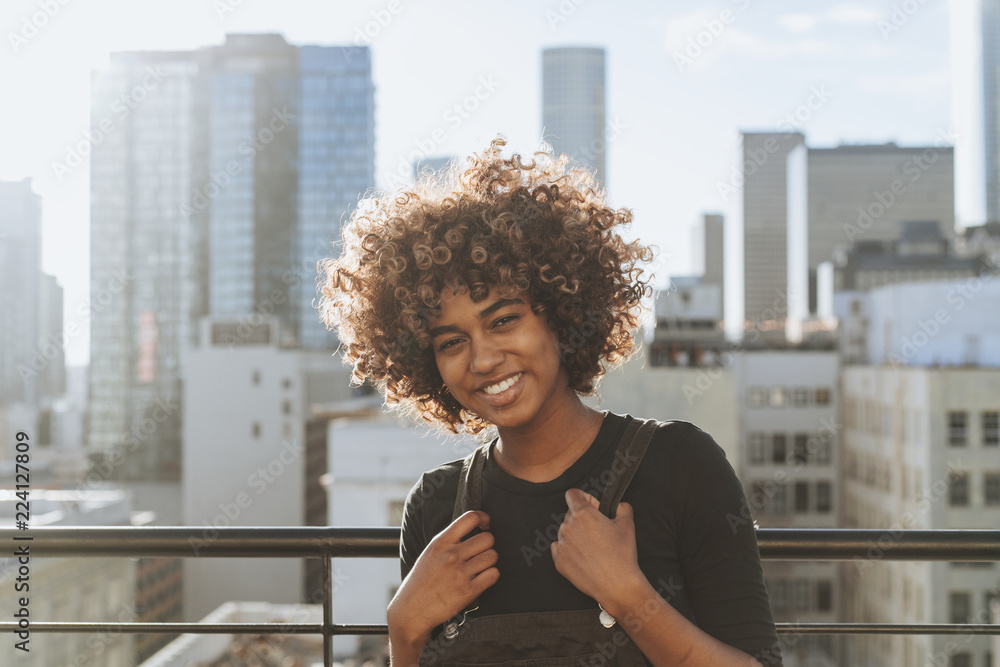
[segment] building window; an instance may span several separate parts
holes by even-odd
[[[817,388],[815,391],[815,401],[816,405],[821,406],[825,406],[829,405],[831,401],[831,396],[829,388]]]
[[[984,473],[984,503],[987,505],[1000,505],[1000,473]]]
[[[794,490],[794,511],[797,513],[806,513],[809,509],[809,486],[808,482],[800,481],[795,483]]]
[[[793,461],[794,463],[803,465],[807,463],[809,457],[808,448],[808,442],[809,438],[808,434],[798,433],[794,435],[793,454]]]
[[[282,383],[284,389],[290,389],[292,386],[292,380],[289,378],[285,378]]]
[[[971,654],[967,652],[957,653],[950,658],[949,667],[972,667],[972,661]]]
[[[984,446],[1000,446],[1000,412],[994,411],[982,412],[982,441]]]
[[[949,482],[949,504],[952,506],[967,506],[969,502],[968,474],[963,472],[953,474]]]
[[[965,446],[967,441],[967,412],[963,411],[952,411],[948,413],[948,444],[951,446]]]
[[[775,486],[772,506],[773,514],[782,515],[787,514],[787,488],[785,484],[778,484]]]
[[[259,385],[261,381],[261,376],[260,371],[256,370],[254,370],[252,374],[252,383],[255,385]]]
[[[788,400],[786,389],[780,386],[770,388],[769,401],[771,407],[786,407]]]
[[[950,592],[950,623],[955,624],[963,624],[968,623],[971,611],[971,596],[969,592]]]
[[[832,583],[828,580],[821,580],[817,582],[817,589],[816,593],[817,601],[817,610],[823,612],[832,611]]]
[[[259,438],[261,434],[261,427],[259,422],[253,422],[251,429],[253,438]]]
[[[795,581],[794,595],[795,599],[795,607],[796,611],[808,611],[810,608],[810,601],[809,597],[810,587],[810,581],[807,579],[800,579]]]
[[[765,434],[758,432],[751,432],[748,436],[750,464],[763,464],[765,460]]]
[[[786,462],[787,454],[787,439],[785,434],[777,433],[772,435],[772,463],[783,464]]]
[[[817,438],[818,442],[818,447],[815,454],[816,463],[822,465],[828,465],[831,460],[831,443],[827,436],[821,436]]]
[[[832,507],[831,494],[831,485],[829,481],[818,481],[816,489],[816,511],[822,513],[826,513],[830,512]]]
[[[795,387],[793,390],[793,405],[796,407],[803,407],[808,405],[809,399],[809,393],[807,388],[803,387]]]
[[[288,415],[292,413],[292,406],[290,401],[284,400],[282,404],[282,413]]]
[[[763,407],[766,402],[766,393],[764,389],[759,387],[751,387],[748,392],[748,407],[755,408]]]

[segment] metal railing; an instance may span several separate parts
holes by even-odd
[[[216,538],[206,541],[203,527],[62,527],[21,530],[0,527],[0,541],[12,545],[28,545],[31,557],[196,557],[193,545],[197,540],[197,557],[232,558],[321,558],[323,562],[323,623],[250,623],[30,622],[32,632],[95,632],[227,634],[321,634],[324,641],[324,665],[332,666],[332,637],[339,635],[386,635],[388,626],[375,624],[337,624],[333,622],[332,558],[398,558],[399,528],[236,527],[218,528]],[[758,529],[757,534],[762,560],[835,560],[1000,561],[1000,530],[775,529]],[[1000,625],[982,624],[777,623],[778,634],[1000,634]],[[0,631],[15,632],[20,629],[18,622],[0,622]]]

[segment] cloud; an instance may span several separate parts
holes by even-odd
[[[810,31],[817,25],[818,21],[816,17],[804,14],[786,14],[778,17],[778,22],[790,32],[795,33],[801,33]]]
[[[823,19],[832,23],[845,24],[855,24],[874,23],[883,16],[878,10],[868,6],[850,3],[843,3],[835,6],[823,14]]]

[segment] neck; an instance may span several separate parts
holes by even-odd
[[[565,408],[540,423],[513,428],[498,428],[499,441],[495,449],[496,463],[508,474],[530,482],[545,482],[556,478],[572,465],[590,446],[596,438],[604,419],[604,414],[583,404],[578,395],[573,391],[573,398]]]

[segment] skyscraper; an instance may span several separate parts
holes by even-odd
[[[264,318],[278,316],[289,347],[333,348],[337,340],[321,326],[312,304],[316,294],[317,260],[330,254],[343,215],[374,182],[374,120],[370,56],[366,47],[291,46],[279,35],[228,35],[225,45],[192,52],[146,52],[114,54],[108,69],[95,73],[91,125],[108,128],[92,154],[92,315],[90,394],[87,445],[112,477],[178,479],[180,470],[181,410],[185,349],[195,342],[198,319],[207,314],[245,321],[248,333]]]
[[[543,138],[550,143],[557,155],[564,153],[595,170],[597,181],[606,182],[605,102],[605,51],[601,48],[566,47],[545,49],[542,58],[542,114]]]
[[[32,356],[38,351],[39,335],[38,313],[41,273],[41,201],[39,196],[32,192],[30,179],[15,182],[0,181],[0,285],[4,285],[0,292],[0,406],[11,403],[34,404],[36,397],[36,378],[31,367]]]
[[[742,135],[742,161],[739,167],[743,182],[742,189],[744,240],[744,319],[759,329],[764,337],[784,338],[784,321],[788,313],[787,272],[788,199],[786,162],[789,153],[804,142],[804,136],[799,132],[777,133],[746,133]]]
[[[1000,45],[997,40],[1000,36],[1000,0],[982,0],[981,11],[983,92],[983,101],[985,185],[987,221],[1000,221],[1000,115],[1000,107],[997,97],[1000,92]]]

